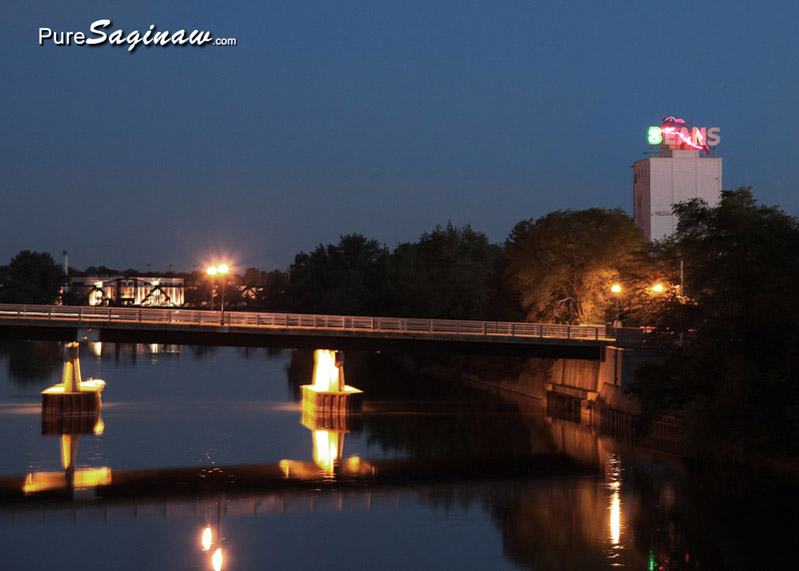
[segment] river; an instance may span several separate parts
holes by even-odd
[[[307,351],[148,345],[81,344],[81,376],[105,379],[101,416],[86,426],[52,426],[41,419],[41,390],[60,382],[65,347],[58,342],[6,342],[0,343],[0,437],[2,441],[0,525],[3,541],[1,568],[154,570],[205,569],[529,569],[533,570],[602,569],[771,569],[790,556],[796,521],[793,493],[731,498],[724,489],[693,481],[675,456],[623,444],[578,421],[558,418],[537,400],[405,371],[389,355],[347,354],[347,383],[365,390],[363,414],[348,418],[337,430],[322,430],[302,415],[299,385],[310,383],[314,357]],[[68,487],[65,464],[71,464],[72,485]]]

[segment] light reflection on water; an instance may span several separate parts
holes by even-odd
[[[622,508],[621,504],[622,472],[621,462],[618,459],[615,454],[610,454],[606,463],[606,473],[607,487],[609,491],[609,537],[611,548],[608,556],[615,566],[622,566],[619,560],[623,548],[622,541]]]
[[[215,562],[225,569],[273,568],[324,569],[347,567],[385,569],[556,569],[645,569],[679,551],[684,561],[688,553],[679,536],[664,536],[663,520],[684,503],[671,479],[654,477],[639,460],[625,466],[612,441],[597,435],[590,427],[551,417],[527,402],[456,388],[432,396],[417,388],[413,399],[407,395],[367,397],[361,426],[345,426],[333,436],[303,422],[296,386],[308,381],[300,353],[183,348],[153,362],[145,349],[104,344],[82,362],[85,375],[105,378],[102,434],[82,435],[75,456],[76,470],[108,468],[118,496],[104,496],[102,487],[53,497],[51,502],[0,507],[0,524],[7,539],[7,561],[20,568],[48,568],[66,560],[81,568],[104,568],[112,559],[117,569],[208,569]],[[5,462],[0,466],[0,485],[17,475],[61,470],[58,438],[42,435],[39,390],[51,383],[54,371],[45,371],[37,381],[29,370],[22,380],[0,375],[0,424]],[[560,454],[596,471],[521,472],[511,479],[493,459],[519,458],[506,466]],[[34,538],[44,533],[67,539],[62,547],[39,546]],[[348,373],[347,382],[363,388],[376,381]],[[373,487],[369,480],[392,471],[397,475]],[[290,480],[305,466],[309,479]],[[204,550],[201,534],[212,529]]]

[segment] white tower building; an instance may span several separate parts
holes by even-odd
[[[649,127],[649,141],[653,148],[651,154],[655,155],[634,163],[634,222],[643,229],[648,239],[659,240],[671,235],[677,228],[677,217],[672,214],[672,205],[698,197],[713,207],[719,203],[722,184],[722,158],[710,157],[711,149],[720,142],[719,128],[687,128],[681,120],[671,117],[664,120],[662,127]]]

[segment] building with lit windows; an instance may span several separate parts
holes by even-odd
[[[634,177],[634,220],[650,240],[660,240],[673,234],[677,228],[677,218],[672,212],[673,205],[696,198],[702,199],[711,206],[717,205],[720,199],[722,184],[722,159],[715,156],[715,147],[720,142],[719,127],[690,127],[680,119],[670,117],[663,120],[662,125],[649,128],[650,157],[633,163]]]
[[[87,276],[70,278],[70,290],[77,298],[81,304],[95,306],[140,306],[163,307],[181,307],[184,303],[185,286],[183,278],[148,277],[142,276],[135,277],[113,276]]]

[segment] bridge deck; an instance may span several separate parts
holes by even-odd
[[[596,359],[600,348],[613,342],[614,338],[605,326],[584,326],[510,322],[458,320],[249,312],[222,312],[179,309],[0,304],[0,335],[8,337],[75,339],[124,342],[145,342],[257,346],[311,346],[333,348],[387,349],[409,343],[447,349],[459,348],[469,351],[511,352],[521,354]]]

